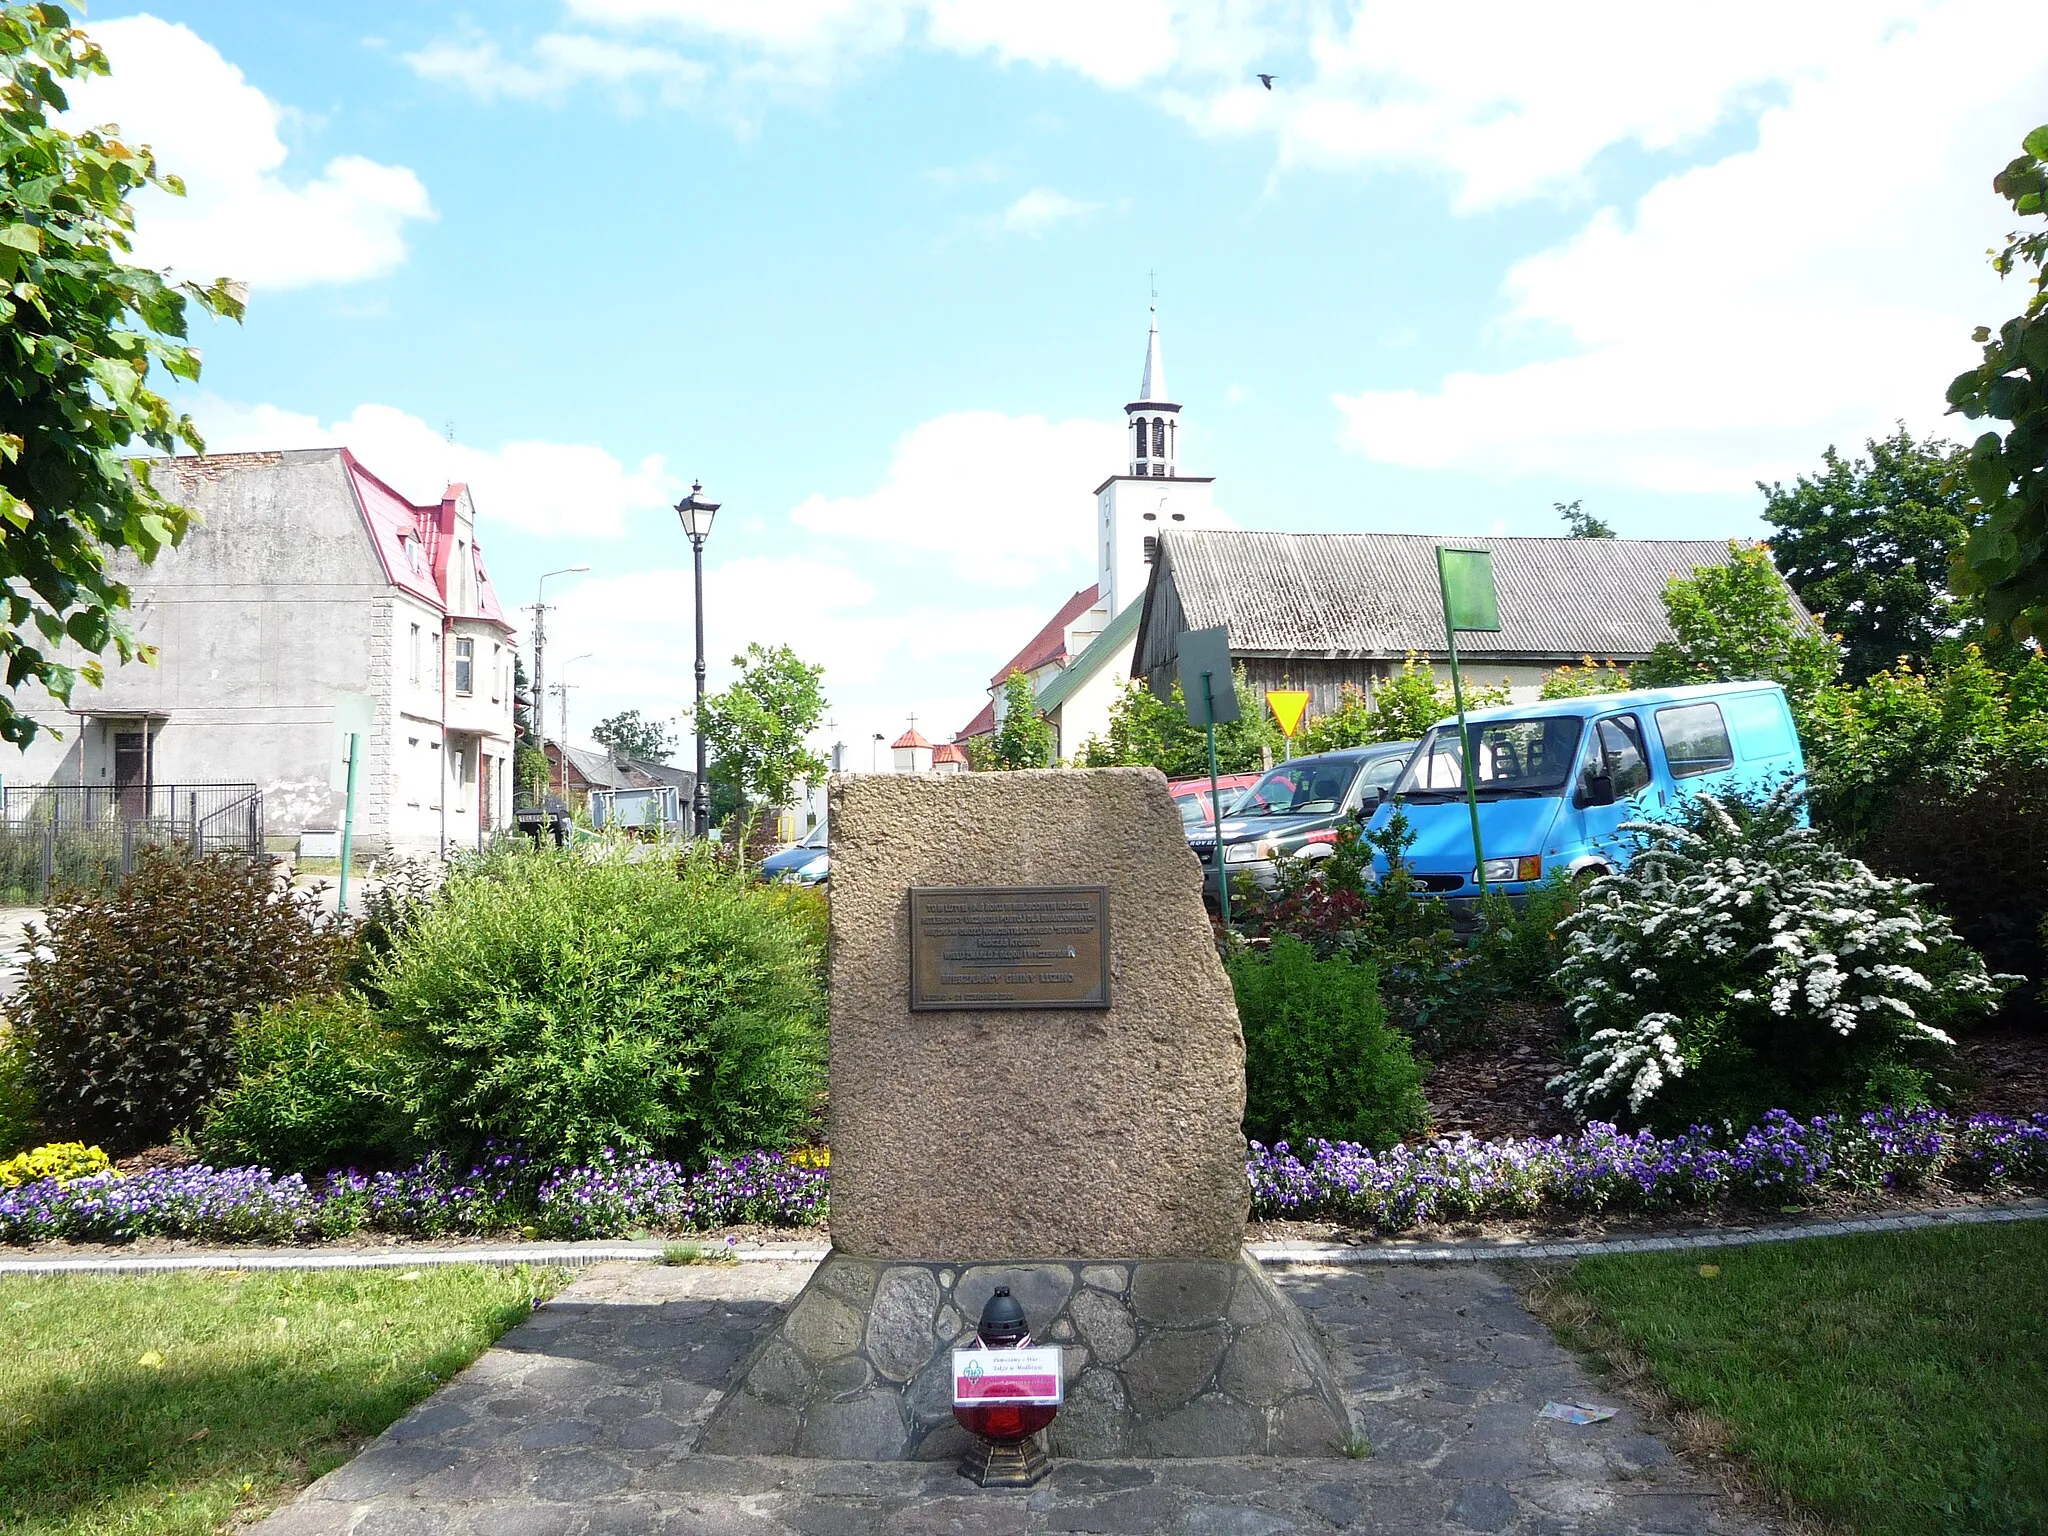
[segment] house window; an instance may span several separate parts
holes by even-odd
[[[451,769],[454,793],[454,808],[458,811],[467,810],[467,799],[464,789],[468,781],[467,770],[467,752],[460,750],[454,750],[451,755]]]
[[[462,697],[473,694],[473,669],[474,641],[467,638],[458,638],[455,643],[455,692]]]
[[[417,793],[418,777],[416,771],[411,777],[414,792],[407,797],[407,805],[417,809],[421,803]],[[407,740],[409,758],[416,757],[420,746],[420,737],[410,735]],[[415,636],[419,633],[415,625]]]
[[[492,689],[491,698],[493,703],[499,703],[502,697],[502,663],[503,647],[494,644],[493,649],[491,676]]]
[[[413,623],[410,627],[410,680],[413,686],[421,685],[422,677],[422,657],[423,651],[421,626]]]

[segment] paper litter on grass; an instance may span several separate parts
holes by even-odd
[[[1539,1417],[1559,1420],[1577,1425],[1583,1425],[1606,1421],[1616,1416],[1618,1409],[1613,1407],[1547,1401],[1539,1411]]]

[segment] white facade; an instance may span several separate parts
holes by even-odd
[[[475,512],[466,488],[454,485],[435,507],[408,504],[341,449],[156,460],[150,472],[163,494],[197,514],[185,541],[146,567],[124,556],[116,567],[135,595],[130,620],[139,640],[159,648],[157,665],[109,665],[104,689],[78,688],[68,709],[26,692],[15,701],[45,728],[29,749],[0,749],[0,771],[8,785],[73,784],[126,788],[169,784],[252,783],[263,793],[266,831],[274,841],[341,827],[345,796],[334,784],[345,724],[367,729],[357,780],[356,841],[364,849],[436,854],[476,844],[511,820],[513,635],[498,606],[474,536]]]

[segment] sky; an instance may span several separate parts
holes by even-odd
[[[824,668],[831,728],[854,768],[907,724],[945,740],[980,707],[989,677],[1071,593],[1092,583],[1092,490],[1122,466],[1122,407],[1137,391],[1154,291],[1186,472],[1215,475],[1218,505],[1249,529],[1552,535],[1574,499],[1630,537],[1759,537],[1762,481],[1788,480],[1894,426],[1966,437],[1942,391],[1977,355],[1969,335],[2021,306],[1985,261],[2010,219],[1988,182],[2048,112],[2048,38],[1995,0],[1421,5],[1350,0],[501,0],[482,4],[100,0],[83,17],[114,69],[74,93],[74,116],[151,144],[188,196],[149,195],[138,210],[138,261],[251,285],[245,323],[202,325],[203,380],[179,395],[216,451],[343,444],[415,500],[467,481],[492,575],[509,610],[549,585],[549,679],[570,681],[570,738],[616,709],[675,719],[691,701],[690,552],[671,507],[696,479],[723,505],[704,555],[712,688],[746,643],[785,644]]]

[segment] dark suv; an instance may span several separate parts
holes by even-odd
[[[1220,868],[1231,878],[1246,874],[1268,889],[1275,883],[1274,855],[1313,859],[1327,856],[1342,820],[1369,817],[1409,760],[1415,742],[1381,743],[1303,757],[1273,766],[1227,813],[1220,827],[1223,855]],[[1217,831],[1204,823],[1187,827],[1188,841],[1204,867],[1206,900],[1218,900]]]

